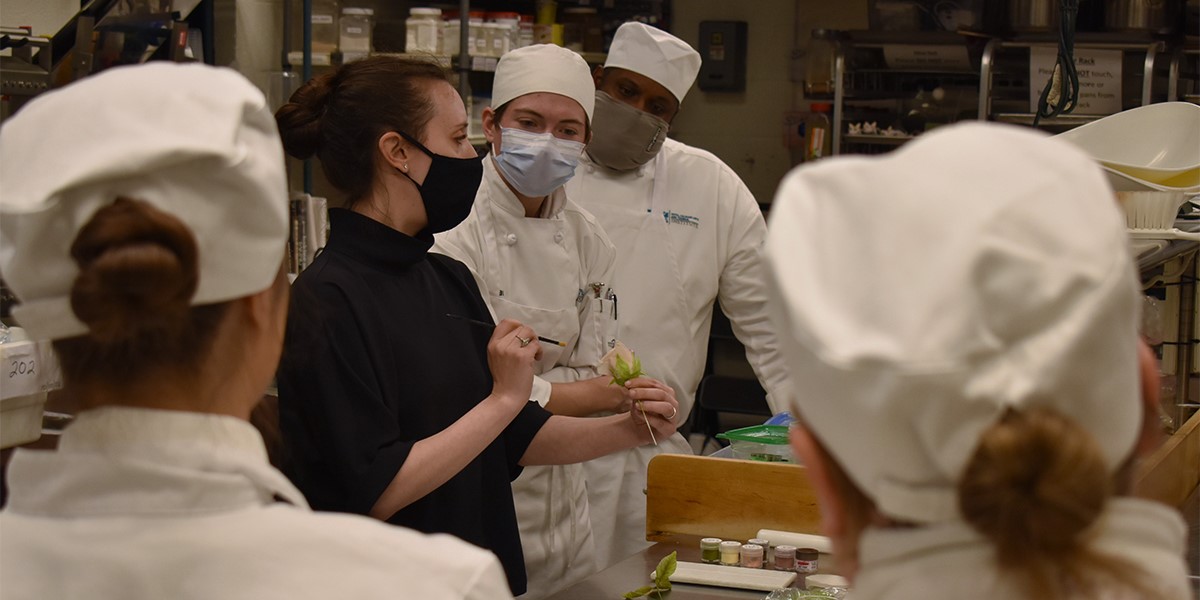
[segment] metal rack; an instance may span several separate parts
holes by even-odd
[[[835,44],[832,130],[834,154],[842,154],[846,144],[866,144],[880,146],[895,146],[903,144],[914,136],[849,135],[846,131],[847,102],[871,100],[901,99],[900,92],[864,94],[848,85],[851,74],[876,73],[893,77],[923,78],[977,82],[978,98],[973,117],[979,120],[994,120],[1029,125],[1034,123],[1033,111],[996,110],[998,65],[1005,51],[1056,47],[1057,42],[1049,38],[1009,39],[984,36],[967,32],[908,35],[895,34],[881,35],[877,32],[844,32],[844,37]],[[1127,40],[1094,38],[1076,42],[1076,48],[1083,50],[1118,50],[1139,57],[1141,84],[1135,106],[1146,105],[1155,101],[1182,99],[1200,102],[1200,96],[1181,97],[1179,83],[1189,61],[1200,55],[1200,49],[1189,47],[1172,51],[1164,41],[1147,37]],[[955,68],[938,67],[926,69],[854,68],[849,63],[849,58],[855,50],[895,47],[936,47],[950,48],[956,46],[965,48],[969,57],[968,64]],[[1048,127],[1069,128],[1098,119],[1103,115],[1064,115],[1053,119],[1042,119],[1040,124]],[[1165,79],[1167,86],[1155,85]],[[1132,108],[1127,101],[1123,108]]]
[[[940,46],[944,47],[963,46],[967,43],[967,38],[954,33],[944,32],[919,37],[871,32],[846,32],[846,37],[836,44],[834,56],[834,87],[832,128],[833,132],[833,154],[841,154],[843,142],[850,142],[892,146],[903,144],[914,136],[887,137],[883,136],[850,136],[844,132],[844,126],[847,100],[880,99],[896,98],[895,94],[877,94],[871,97],[851,96],[847,87],[847,75],[852,72],[847,67],[849,53],[855,49],[883,49],[893,46]],[[926,69],[871,69],[872,72],[902,76],[909,76],[973,78],[978,69],[974,64],[971,68],[950,69],[945,67]]]
[[[997,54],[1004,49],[1028,49],[1057,47],[1055,42],[991,39],[985,48],[980,65],[980,80],[979,113],[981,120],[988,119],[1031,125],[1034,121],[1034,113],[994,113],[991,106],[994,98],[993,77]],[[1166,44],[1160,40],[1142,43],[1128,43],[1082,42],[1075,45],[1075,49],[1092,50],[1117,50],[1143,53],[1142,87],[1140,97],[1140,106],[1150,104],[1153,99],[1153,86],[1155,69],[1159,56],[1166,52]],[[1100,118],[1104,115],[1067,115],[1040,121],[1047,125],[1077,126]]]

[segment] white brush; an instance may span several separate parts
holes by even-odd
[[[1179,207],[1183,204],[1184,196],[1183,192],[1141,191],[1119,191],[1117,195],[1125,211],[1128,227],[1132,238],[1181,239],[1200,239],[1200,234],[1179,231],[1174,226]]]

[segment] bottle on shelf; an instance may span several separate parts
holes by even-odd
[[[832,95],[834,91],[834,79],[837,36],[834,31],[823,29],[814,29],[805,57],[805,96],[825,96]]]
[[[833,155],[831,123],[832,103],[816,102],[811,105],[810,111],[805,118],[803,127],[804,135],[804,161],[810,161]]]

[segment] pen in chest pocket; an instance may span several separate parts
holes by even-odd
[[[617,296],[610,286],[602,295],[602,290],[606,290],[604,282],[593,282],[586,284],[586,288],[581,288],[578,293],[576,300],[577,304],[581,303],[587,296],[589,288],[594,298],[598,300],[598,308],[600,312],[604,312],[604,301],[607,300],[611,303],[611,316],[615,321],[618,317],[618,300]]]

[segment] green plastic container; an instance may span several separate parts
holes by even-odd
[[[718,438],[728,440],[734,457],[738,459],[763,461],[768,462],[795,462],[792,450],[789,444],[788,427],[779,425],[756,425],[756,426],[741,428],[718,434]]]

